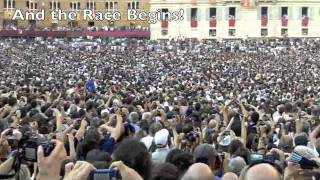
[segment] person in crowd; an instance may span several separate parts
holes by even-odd
[[[320,122],[320,92],[319,39],[287,39],[198,41],[184,39],[164,41],[154,41],[142,39],[122,38],[105,40],[101,39],[79,39],[75,41],[64,39],[8,39],[0,39],[0,179],[52,180],[61,179],[67,180],[92,178],[95,172],[102,170],[110,170],[125,180],[170,180],[213,179],[296,180],[320,179]]]

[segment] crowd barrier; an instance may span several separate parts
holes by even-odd
[[[150,33],[149,31],[145,31],[133,30],[135,31],[129,30],[125,30],[105,31],[33,31],[5,30],[1,30],[0,33],[0,37],[52,37],[56,38],[79,37],[93,36],[91,37],[129,37],[144,38],[148,38],[150,37]]]

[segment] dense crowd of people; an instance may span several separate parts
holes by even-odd
[[[294,39],[211,41],[184,40],[154,41],[139,39],[121,39],[72,41],[65,39],[0,39],[0,46],[0,173],[0,179],[54,179],[77,180],[81,179],[168,180],[180,179],[185,180],[309,180],[320,179],[320,130],[319,119],[320,111],[319,60],[320,39]]]

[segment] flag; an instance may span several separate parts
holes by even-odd
[[[234,18],[230,18],[229,21],[229,27],[234,27],[235,25],[235,19]]]
[[[306,17],[305,16],[302,20],[302,26],[306,27],[306,25],[307,27],[309,23],[309,19]]]
[[[288,19],[285,17],[283,17],[281,21],[282,21],[282,26],[287,26],[288,24]]]
[[[261,19],[261,26],[265,27],[266,26],[268,25],[268,18],[264,17]]]
[[[191,20],[191,26],[192,28],[196,28],[198,25],[198,24],[197,20]]]
[[[209,22],[210,23],[210,27],[216,27],[217,23],[216,19],[212,18],[211,18]]]
[[[168,21],[167,20],[163,20],[162,22],[161,20],[161,27],[164,28],[168,28]]]
[[[96,87],[96,85],[94,81],[90,79],[87,83],[86,86],[87,90],[90,92],[91,92],[95,91]]]

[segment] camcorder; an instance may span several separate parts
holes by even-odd
[[[20,146],[22,157],[23,160],[27,161],[36,162],[37,160],[37,150],[40,145],[43,147],[44,157],[49,156],[53,149],[54,149],[55,145],[46,138],[40,137],[36,134],[31,132],[27,132],[20,141]]]
[[[50,140],[44,137],[41,137],[37,134],[29,131],[25,132],[21,139],[19,141],[11,137],[13,132],[12,128],[7,134],[8,137],[9,135],[8,142],[9,144],[12,148],[18,150],[14,154],[15,159],[13,164],[11,168],[15,170],[15,174],[4,175],[0,175],[0,179],[7,179],[15,177],[16,175],[20,170],[21,164],[24,164],[28,162],[37,162],[37,150],[40,145],[43,147],[44,156],[46,157],[50,155],[50,154],[53,150],[55,146]]]
[[[255,164],[253,163],[264,161],[268,162],[273,163],[275,162],[275,158],[274,156],[270,154],[271,155],[264,155],[256,153],[252,153],[254,154],[251,154],[249,158],[249,163],[251,164]]]
[[[90,180],[120,180],[122,179],[118,170],[114,169],[100,169],[96,170],[92,172],[91,172],[90,176]]]

